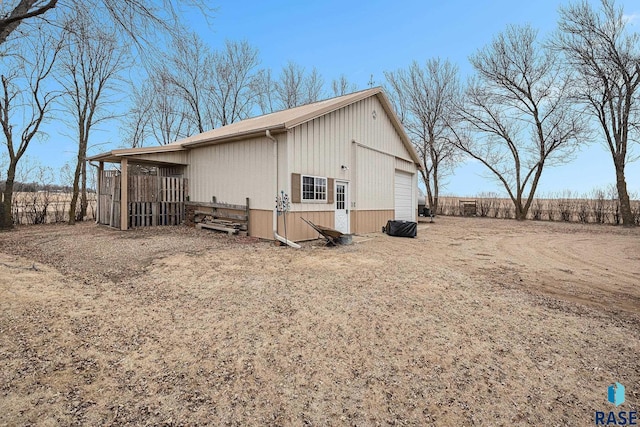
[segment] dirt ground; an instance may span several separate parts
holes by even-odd
[[[90,224],[28,226],[0,236],[0,425],[500,425],[593,426],[595,411],[638,411],[640,392],[640,229],[544,222],[438,217],[434,223],[420,223],[416,239],[396,238],[377,233],[358,237],[352,246],[325,248],[320,241],[306,243],[301,250],[182,227],[169,227],[121,232]],[[607,386],[616,381],[626,385],[626,402],[617,408],[607,402]]]

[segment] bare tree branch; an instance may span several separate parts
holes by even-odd
[[[580,114],[571,110],[568,76],[560,71],[557,57],[552,50],[539,45],[536,40],[537,32],[528,26],[521,27],[509,26],[506,31],[496,36],[493,41],[470,58],[477,76],[469,82],[464,103],[459,106],[458,112],[460,120],[466,124],[465,132],[456,132],[454,142],[458,148],[487,167],[492,174],[505,188],[514,205],[517,219],[525,219],[543,171],[544,166],[566,162],[582,138],[586,136],[587,124]]]
[[[624,225],[632,227],[635,223],[626,182],[625,169],[630,160],[630,143],[637,142],[639,136],[637,124],[640,120],[640,34],[630,31],[622,9],[616,7],[614,0],[602,0],[600,11],[594,10],[590,4],[584,1],[560,8],[560,23],[551,46],[564,54],[567,64],[574,70],[576,77],[573,86],[573,96],[576,101],[585,106],[587,110],[599,123],[614,163],[621,214]]]
[[[12,73],[1,76],[2,90],[0,97],[0,121],[9,159],[2,203],[0,207],[0,228],[8,229],[13,227],[13,221],[11,209],[17,166],[34,137],[41,134],[41,126],[49,117],[51,106],[60,93],[49,87],[48,83],[51,79],[55,63],[63,45],[61,40],[56,40],[47,33],[43,32],[34,35],[31,39],[21,40],[20,47],[29,51],[30,55],[19,55],[12,57],[15,63],[8,64]],[[16,147],[14,128],[22,129],[19,142]],[[26,64],[24,58],[28,58],[32,61]]]
[[[64,103],[73,118],[72,126],[76,128],[78,141],[78,151],[73,183],[73,190],[69,213],[69,223],[74,224],[76,220],[81,220],[85,217],[88,204],[86,189],[87,176],[86,171],[86,157],[92,129],[99,123],[112,117],[105,109],[109,98],[116,89],[112,84],[126,65],[125,54],[120,48],[116,33],[108,28],[93,26],[90,19],[82,10],[78,10],[67,22],[65,27],[74,30],[66,32],[67,43],[63,51],[60,62],[61,76],[59,80],[64,89]],[[80,196],[80,210],[77,209],[77,203]]]
[[[358,91],[356,83],[350,83],[345,75],[341,74],[337,79],[332,80],[332,91],[334,96],[341,96]]]
[[[51,0],[44,2],[41,0],[20,0],[17,5],[15,5],[9,14],[0,18],[0,45],[4,43],[12,32],[19,26],[22,21],[45,14],[48,11],[56,6],[58,0]]]
[[[396,107],[398,114],[425,166],[421,173],[426,188],[428,203],[433,211],[437,210],[441,183],[444,176],[451,172],[459,160],[458,150],[451,142],[452,136],[450,126],[456,126],[453,110],[461,95],[456,67],[447,60],[429,59],[422,68],[416,61],[407,69],[384,73],[388,83],[388,91]]]

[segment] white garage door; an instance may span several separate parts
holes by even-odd
[[[415,214],[413,204],[413,198],[414,194],[412,185],[413,179],[413,175],[405,172],[397,171],[395,173],[395,219],[400,220],[415,221]]]

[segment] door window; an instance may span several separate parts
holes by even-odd
[[[336,199],[336,209],[339,210],[344,210],[345,208],[345,186],[341,184],[337,184]]]

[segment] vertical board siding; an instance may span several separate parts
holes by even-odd
[[[103,170],[99,181],[98,196],[98,223],[100,224],[111,225],[112,217],[112,209],[114,208],[116,187],[117,185],[119,190],[119,181],[117,184],[118,176],[117,171],[113,170]]]
[[[393,219],[394,215],[394,210],[374,210],[372,211],[357,211],[355,214],[357,226],[355,232],[360,233],[381,232],[382,227],[386,225],[387,221]]]
[[[358,187],[356,205],[357,210],[394,209],[394,157],[362,147],[356,147],[356,160],[357,180],[356,184]]]
[[[415,173],[416,167],[391,121],[377,97],[371,97],[295,127],[288,132],[288,139],[291,163],[288,172],[339,179],[351,182],[351,200],[355,202],[355,209],[369,210],[374,209],[394,210],[394,172],[396,168],[409,172]],[[292,211],[333,210],[333,206],[302,203],[293,205]],[[352,146],[353,139],[359,144],[354,156]],[[375,109],[376,119],[371,115]],[[293,191],[289,184],[288,192]],[[341,169],[344,164],[348,169]]]
[[[321,225],[327,227],[334,228],[334,224],[335,216],[333,211],[327,211],[323,212],[317,211],[302,211],[300,212],[289,212],[286,217],[287,229],[286,233],[289,240],[296,241],[310,240],[319,238],[319,234],[315,230],[302,220],[303,217],[317,225]],[[278,232],[281,236],[285,237],[284,224],[284,218],[282,215],[278,217]]]
[[[278,178],[277,191],[278,195],[282,191],[289,192],[291,180],[290,172],[288,167],[292,161],[291,153],[288,149],[289,144],[287,132],[283,134],[275,135],[273,136],[277,139],[278,163],[278,169],[277,174]],[[273,203],[270,208],[271,209],[275,208],[274,207]]]
[[[276,195],[274,191],[275,180],[274,159],[274,142],[264,136],[247,140],[195,148],[189,152],[190,165],[187,169],[187,175],[191,182],[191,201],[210,202],[214,195],[219,203],[243,204],[248,196],[251,200],[252,208],[270,210],[274,208],[274,202]]]
[[[417,172],[417,170],[414,163],[396,157],[395,160],[395,169],[404,171],[412,174]]]
[[[260,210],[250,209],[249,214],[249,218],[248,233],[250,236],[265,239],[273,240],[273,211]]]

